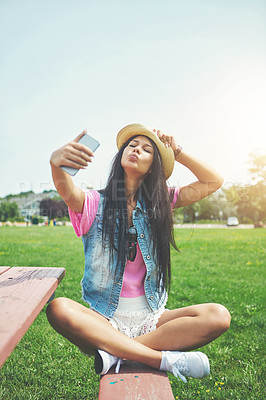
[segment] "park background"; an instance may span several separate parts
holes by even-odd
[[[0,113],[1,151],[0,163],[1,177],[0,197],[32,190],[37,193],[53,189],[49,165],[49,159],[52,151],[73,139],[85,128],[102,143],[87,171],[81,171],[74,180],[81,186],[104,187],[111,160],[116,151],[115,137],[118,131],[128,123],[140,122],[173,134],[181,145],[188,151],[213,165],[225,178],[224,186],[249,183],[251,179],[248,169],[250,152],[265,152],[266,64],[266,31],[265,26],[266,4],[264,0],[192,0],[102,1],[80,0],[35,1],[1,0],[0,5],[0,30],[1,62],[0,69],[1,109]],[[182,185],[195,178],[186,169],[177,164],[169,183],[173,185]]]
[[[73,139],[85,128],[101,143],[94,160],[85,171],[80,171],[73,180],[81,187],[103,188],[107,179],[111,160],[116,152],[115,138],[118,131],[127,123],[140,122],[173,134],[186,151],[204,160],[218,170],[224,177],[223,189],[218,193],[219,205],[216,198],[183,211],[184,222],[202,219],[226,220],[229,215],[237,215],[241,222],[259,222],[266,219],[262,204],[265,200],[265,186],[256,181],[265,179],[266,137],[266,78],[265,74],[266,60],[266,4],[264,0],[201,0],[93,1],[89,0],[67,1],[2,0],[0,4],[0,42],[2,59],[0,69],[1,109],[0,114],[1,150],[0,165],[1,175],[0,198],[0,221],[15,220],[23,207],[22,217],[35,216],[34,207],[39,215],[44,191],[50,199],[54,197],[49,161],[52,151]],[[180,186],[191,182],[195,177],[185,168],[177,163],[168,185]],[[18,202],[19,210],[13,205],[6,204],[5,200]],[[44,213],[53,218],[49,210],[45,208]],[[255,176],[248,171],[255,167]],[[36,193],[33,198],[22,196]],[[11,197],[19,194],[20,200]]]
[[[241,223],[261,226],[265,223],[266,85],[265,67],[266,63],[266,4],[264,0],[218,0],[76,1],[1,0],[0,5],[0,42],[2,58],[0,68],[1,109],[0,129],[1,139],[0,236],[0,265],[61,266],[67,268],[67,275],[56,293],[80,301],[80,282],[84,262],[81,244],[70,227],[16,226],[27,218],[42,221],[40,205],[42,200],[56,202],[60,210],[43,206],[48,219],[67,219],[65,209],[53,191],[49,162],[52,151],[74,138],[85,128],[102,143],[87,171],[80,171],[74,179],[77,185],[84,187],[103,188],[107,178],[111,159],[116,152],[115,137],[120,128],[129,123],[140,122],[173,134],[185,149],[215,167],[226,178],[223,187],[216,195],[180,212],[175,221],[182,225],[187,221],[188,230],[176,230],[177,242],[182,252],[181,259],[173,252],[174,278],[168,307],[184,306],[192,303],[212,301],[223,303],[233,315],[230,332],[204,349],[212,361],[212,378],[182,386],[173,378],[172,385],[176,398],[263,399],[265,390],[263,379],[265,304],[264,286],[265,278],[265,229],[196,230],[191,222],[217,222],[224,224],[228,216],[237,215]],[[93,372],[92,363],[52,331],[47,323],[44,309],[1,370],[0,397],[4,399],[97,399],[98,378]],[[191,173],[177,163],[168,185],[183,185],[195,180]],[[20,215],[19,198],[30,213]]]

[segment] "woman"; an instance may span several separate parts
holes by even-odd
[[[99,192],[95,190],[83,191],[74,185],[70,176],[60,168],[60,164],[80,169],[86,167],[93,157],[92,151],[77,141],[84,135],[85,131],[72,142],[53,153],[50,160],[54,183],[58,192],[68,206],[72,223],[78,236],[82,236],[85,255],[85,270],[82,282],[83,298],[90,306],[89,308],[66,298],[57,298],[51,302],[47,309],[48,319],[54,329],[86,353],[95,356],[95,368],[97,373],[104,374],[116,363],[119,367],[121,359],[127,359],[144,363],[154,368],[171,372],[185,382],[187,377],[201,378],[208,375],[210,370],[207,356],[201,352],[190,351],[205,345],[218,337],[228,329],[230,324],[230,315],[226,308],[218,304],[201,304],[173,310],[164,309],[167,299],[166,289],[170,286],[171,271],[170,266],[170,243],[176,248],[173,235],[171,213],[173,208],[178,208],[196,202],[214,192],[222,185],[223,180],[220,175],[204,163],[189,155],[176,142],[174,137],[139,124],[131,124],[122,129],[117,136],[118,153],[115,158],[106,188]],[[196,182],[180,188],[167,188],[166,181],[172,173],[175,160],[192,171],[197,178]]]

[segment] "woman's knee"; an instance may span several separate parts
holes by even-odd
[[[61,297],[55,299],[51,301],[52,302],[47,306],[46,313],[48,320],[52,326],[55,326],[60,325],[66,323],[69,319],[69,315],[71,312],[71,307],[69,303],[69,299]]]
[[[212,330],[217,332],[217,333],[221,334],[225,332],[229,329],[230,325],[231,317],[229,312],[223,305],[219,304],[218,304],[213,303],[209,304],[208,312],[208,316],[212,327]]]

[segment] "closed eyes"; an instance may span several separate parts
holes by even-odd
[[[152,146],[146,145],[148,146],[144,145],[143,150],[144,148],[144,151],[150,154],[152,154],[152,151],[148,148]],[[129,148],[130,147],[134,148],[137,147],[138,144],[134,144],[133,143],[129,144]]]

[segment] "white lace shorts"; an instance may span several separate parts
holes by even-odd
[[[109,321],[113,327],[123,333],[132,338],[151,332],[155,330],[159,319],[165,310],[165,305],[155,312],[153,312],[147,300],[145,295],[135,298],[128,298],[120,297],[118,307],[113,317]]]

